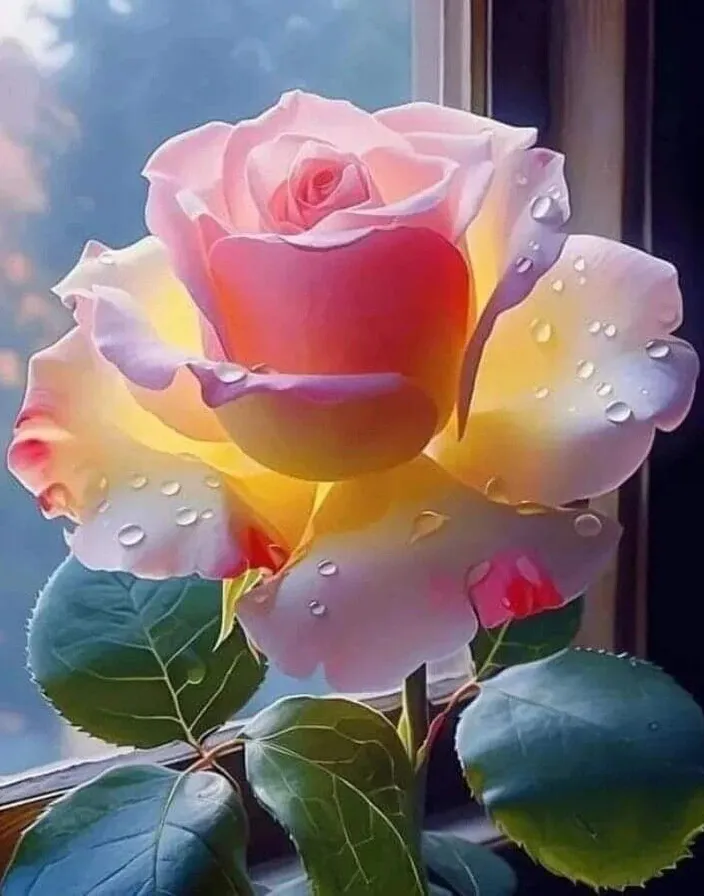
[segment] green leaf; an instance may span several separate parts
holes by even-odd
[[[271,892],[271,896],[312,896],[313,891],[307,878],[303,876],[292,881],[277,887]],[[429,892],[430,896],[455,896],[451,891],[432,883],[429,887]]]
[[[213,650],[220,623],[221,584],[193,577],[161,581],[141,580],[127,574],[89,571],[71,557],[58,568],[40,596],[29,629],[29,660],[33,675],[46,696],[71,723],[106,741],[148,748],[179,739],[193,743],[231,717],[256,692],[265,672],[261,659],[251,649],[241,629],[237,628],[217,652]]]
[[[223,581],[221,595],[222,605],[220,631],[214,649],[216,650],[231,636],[236,624],[236,614],[237,606],[242,598],[262,581],[264,574],[260,569],[248,569],[236,578]]]
[[[281,700],[262,712],[243,729],[247,777],[259,801],[288,830],[295,841],[316,896],[344,893],[348,896],[386,896],[390,893],[418,896],[427,892],[414,821],[413,770],[396,732],[383,715],[359,703],[339,698],[294,697]]]
[[[584,601],[583,597],[579,597],[558,610],[548,610],[522,620],[511,623],[497,645],[501,629],[488,630],[481,628],[472,643],[472,654],[476,669],[480,669],[487,663],[484,673],[499,667],[506,667],[535,661],[549,656],[569,646],[574,639],[580,627],[583,613]]]
[[[56,801],[48,811],[23,834],[1,887],[4,896],[56,896],[63,893],[105,896],[128,894],[184,896],[251,896],[253,891],[245,871],[246,815],[237,794],[223,777],[209,772],[179,773],[158,766],[140,765],[111,770]]]
[[[432,880],[436,880],[456,896],[511,896],[517,889],[518,884],[514,872],[506,862],[500,858],[491,850],[454,835],[428,832],[423,835],[422,847],[423,858]]]
[[[704,715],[689,695],[658,668],[638,660],[585,650],[568,650],[536,663],[512,668],[483,683],[479,697],[465,710],[457,730],[457,749],[470,787],[486,805],[496,825],[552,872],[599,887],[621,888],[642,883],[688,855],[687,845],[704,824]]]

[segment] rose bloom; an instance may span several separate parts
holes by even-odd
[[[614,241],[562,231],[570,211],[561,155],[535,147],[535,129],[511,127],[461,111],[418,102],[369,114],[345,103],[294,91],[256,120],[206,125],[165,142],[146,164],[148,237],[123,250],[89,242],[75,269],[54,289],[75,315],[74,329],[30,361],[28,388],[8,456],[11,470],[37,498],[45,514],[75,521],[70,550],[89,568],[127,571],[149,579],[190,574],[229,579],[254,566],[271,574],[239,602],[238,617],[256,644],[287,674],[304,678],[320,667],[333,688],[356,691],[392,687],[420,664],[449,656],[472,640],[480,621],[489,627],[565,603],[594,581],[615,549],[620,529],[611,519],[566,504],[612,490],[634,472],[649,451],[656,429],[671,430],[682,421],[691,403],[699,363],[691,346],[669,334],[681,323],[681,299],[673,266]]]

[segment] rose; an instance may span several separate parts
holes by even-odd
[[[350,691],[391,687],[421,663],[448,656],[472,639],[479,619],[488,627],[558,605],[587,588],[617,544],[618,525],[598,514],[561,506],[611,490],[632,473],[647,454],[656,428],[671,429],[684,419],[699,366],[690,345],[668,335],[681,321],[681,300],[673,267],[636,250],[599,237],[564,235],[569,208],[560,155],[531,147],[536,135],[466,113],[418,103],[369,115],[345,103],[295,93],[253,122],[208,125],[167,142],[149,161],[148,225],[155,236],[118,252],[92,242],[57,292],[74,309],[76,328],[30,363],[28,391],[10,450],[10,466],[50,514],[64,514],[79,524],[70,547],[85,565],[159,577],[191,573],[228,578],[253,565],[275,573],[239,601],[239,618],[265,653],[288,674],[305,677],[321,666],[331,686]]]

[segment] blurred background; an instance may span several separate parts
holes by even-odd
[[[69,326],[69,318],[49,289],[74,262],[89,237],[118,248],[142,236],[146,183],[138,175],[148,156],[165,138],[213,119],[232,121],[257,115],[285,90],[296,87],[347,98],[369,110],[409,100],[411,87],[411,0],[32,0],[0,0],[0,442],[6,446],[22,395],[28,355],[51,342]],[[98,749],[64,725],[36,692],[25,666],[26,622],[38,591],[66,552],[60,526],[44,521],[31,497],[0,466],[0,777],[65,757],[83,755]],[[321,682],[292,683],[273,672],[255,699],[258,706],[289,690],[320,691]]]

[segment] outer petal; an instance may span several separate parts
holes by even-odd
[[[276,503],[258,498],[272,493],[278,501],[287,499],[286,480],[245,462],[236,481],[190,454],[167,455],[128,437],[136,430],[141,437],[150,426],[134,428],[121,416],[132,400],[112,368],[100,360],[78,327],[54,345],[34,356],[30,362],[28,387],[8,455],[9,468],[37,498],[47,516],[64,516],[80,524],[71,547],[84,564],[98,568],[125,569],[144,576],[163,577],[194,572],[217,578],[243,568],[249,562],[260,564],[270,542],[279,545],[278,558],[293,539],[299,537],[310,507],[308,503],[296,529],[263,523],[262,511],[276,510]],[[198,447],[201,443],[182,438],[164,427],[172,442],[164,448]],[[207,448],[214,458],[223,450],[211,444]],[[300,515],[302,506],[294,501]]]
[[[338,479],[403,462],[421,452],[436,424],[434,404],[420,389],[396,373],[373,373],[357,375],[304,375],[250,372],[236,365],[210,362],[183,354],[159,341],[121,291],[103,288],[96,291],[93,333],[97,350],[131,382],[146,389],[167,390],[178,376],[190,370],[200,383],[206,404],[217,409],[220,419],[242,449],[266,466],[303,479]],[[359,442],[356,452],[349,452],[350,439]]]
[[[440,421],[446,419],[453,404],[468,313],[469,284],[467,266],[458,250],[436,234],[424,229],[399,228],[369,233],[341,247],[303,248],[276,238],[231,237],[216,244],[211,253],[211,263],[234,356],[248,367],[263,363],[278,371],[299,374],[363,374],[393,371],[417,384],[434,401]]]
[[[143,171],[144,176],[151,181],[157,179],[168,180],[174,187],[174,193],[186,188],[200,198],[214,216],[226,223],[227,213],[223,188],[223,163],[226,146],[233,130],[233,125],[220,122],[211,122],[205,125],[170,138],[151,155]]]
[[[244,175],[249,154],[256,147],[285,133],[304,135],[310,139],[329,143],[357,156],[374,147],[385,146],[407,149],[409,145],[405,139],[375,120],[373,116],[346,101],[327,99],[300,91],[291,91],[283,94],[277,105],[256,119],[239,123],[234,129],[228,144],[224,161],[224,175],[228,205],[234,229],[244,232],[257,232],[262,229],[258,210],[249,192]],[[284,179],[286,172],[282,170],[280,180]]]
[[[163,341],[180,350],[201,355],[202,319],[190,297],[169,266],[167,254],[162,244],[154,237],[148,237],[124,249],[113,250],[91,241],[87,246],[78,264],[54,289],[63,301],[73,307],[82,306],[76,317],[84,316],[89,326],[91,314],[91,303],[83,301],[93,287],[115,287],[121,289]],[[155,413],[170,426],[190,437],[205,440],[223,441],[226,436],[215,415],[203,404],[197,387],[190,377],[181,377],[168,391],[158,394],[132,386],[133,395],[144,407]]]
[[[494,592],[479,596],[480,612],[487,615],[496,599],[508,598],[512,577],[505,575],[507,551],[524,558],[529,575],[549,576],[563,600],[577,595],[595,579],[618,542],[618,525],[591,514],[589,533],[576,521],[585,515],[575,511],[547,512],[541,515],[521,516],[514,508],[493,503],[464,487],[425,457],[409,465],[381,474],[331,486],[313,519],[312,535],[297,563],[285,569],[279,577],[246,596],[239,606],[239,617],[256,643],[284,673],[303,678],[321,666],[331,687],[344,691],[372,691],[393,688],[421,663],[441,659],[460,649],[476,634],[475,589],[488,577],[492,577]],[[499,558],[498,575],[490,576],[493,558]]]
[[[681,299],[673,266],[639,251],[598,236],[569,236],[559,261],[535,286],[526,301],[501,316],[485,349],[479,370],[466,435],[460,443],[449,428],[432,447],[433,456],[469,484],[501,494],[506,501],[528,500],[558,504],[603,493],[617,486],[636,470],[649,450],[656,429],[672,429],[682,421],[691,404],[699,363],[692,346],[668,335],[681,321]]]

